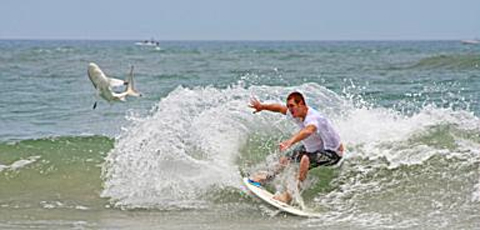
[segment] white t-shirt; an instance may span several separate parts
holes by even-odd
[[[324,116],[314,109],[308,106],[308,111],[306,116],[303,122],[299,119],[292,116],[289,110],[287,110],[287,117],[291,119],[302,129],[309,125],[313,125],[317,128],[316,132],[311,135],[303,140],[302,139],[302,143],[305,147],[307,152],[314,152],[320,150],[328,150],[337,151],[340,145],[340,137],[336,130],[333,127],[330,121]]]

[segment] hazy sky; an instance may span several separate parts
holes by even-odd
[[[160,40],[386,40],[437,39],[468,39],[480,37],[480,0],[258,0],[134,0],[0,0],[0,39],[18,38],[41,39],[127,39],[140,40],[152,38]]]

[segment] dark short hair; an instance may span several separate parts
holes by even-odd
[[[301,102],[305,105],[306,105],[304,97],[302,94],[296,91],[291,93],[290,93],[287,98],[287,102],[292,99],[294,99],[295,103],[299,104]]]

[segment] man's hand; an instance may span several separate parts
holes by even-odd
[[[288,140],[281,142],[279,146],[281,151],[284,151],[288,149],[292,146],[293,142],[290,138],[289,140]]]
[[[254,109],[256,110],[252,113],[256,113],[259,112],[263,110],[263,106],[261,102],[257,99],[255,97],[251,97],[250,100],[250,102],[249,107]]]

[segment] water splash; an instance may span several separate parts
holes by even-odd
[[[202,206],[203,201],[198,198],[212,186],[223,186],[234,185],[239,178],[234,162],[234,158],[249,131],[246,126],[253,119],[245,105],[248,95],[247,91],[241,88],[231,88],[220,90],[211,87],[190,89],[179,87],[158,103],[151,116],[135,121],[122,135],[117,141],[114,149],[109,155],[106,162],[104,176],[106,180],[103,196],[113,197],[117,205],[131,207],[144,207],[159,206],[170,208],[194,208]]]
[[[278,119],[278,115],[265,113],[260,116],[253,115],[247,105],[251,94],[259,95],[265,102],[284,97],[289,92],[298,89],[304,91],[309,98],[325,102],[325,108],[339,98],[332,98],[333,93],[315,84],[306,84],[295,88],[281,87],[253,86],[247,89],[240,86],[235,86],[224,89],[218,89],[211,87],[200,87],[191,89],[179,87],[159,102],[148,117],[132,119],[132,125],[125,128],[106,160],[103,175],[105,182],[102,196],[110,197],[115,205],[128,208],[142,207],[183,208],[193,208],[202,207],[206,204],[201,197],[213,186],[217,187],[238,186],[241,178],[236,161],[250,136],[265,131],[275,132],[271,122],[273,118]]]
[[[103,168],[104,188],[102,196],[108,197],[115,206],[124,208],[191,209],[208,208],[209,202],[204,195],[226,188],[240,188],[241,177],[265,162],[274,161],[279,154],[277,144],[298,129],[279,114],[264,112],[254,115],[247,106],[250,95],[256,95],[261,101],[282,103],[289,92],[297,90],[305,94],[309,105],[317,108],[332,119],[347,147],[346,159],[337,178],[331,181],[332,191],[318,190],[312,203],[305,206],[322,206],[327,208],[326,218],[349,221],[354,220],[367,225],[361,216],[378,225],[390,226],[394,223],[401,223],[405,226],[413,226],[423,219],[417,218],[420,213],[452,207],[458,211],[471,209],[472,194],[478,181],[478,171],[479,154],[474,149],[480,149],[479,118],[469,111],[438,107],[430,104],[418,109],[418,114],[403,114],[397,110],[377,106],[363,102],[356,96],[351,97],[341,96],[317,84],[311,83],[294,87],[256,86],[245,88],[239,85],[220,90],[213,87],[177,88],[159,102],[148,117],[131,117],[132,122],[117,139],[114,149],[109,153]],[[385,210],[392,205],[398,208]],[[417,208],[413,212],[408,206]],[[455,175],[460,169],[461,175]],[[443,201],[447,195],[448,201]]]

